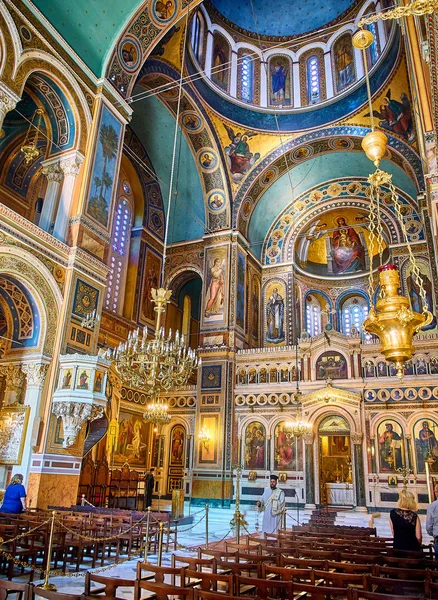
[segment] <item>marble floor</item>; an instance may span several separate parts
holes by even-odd
[[[197,548],[206,544],[206,512],[204,507],[194,507],[185,502],[185,514],[193,515],[193,523],[189,525],[181,525],[178,530],[178,554],[189,555],[195,555]],[[230,525],[234,512],[234,505],[231,509],[217,508],[209,508],[208,515],[208,543],[212,545],[235,535]],[[383,513],[372,518],[370,514],[347,511],[338,512],[337,524],[342,524],[368,526],[375,525],[379,536],[390,537],[389,514]],[[50,577],[50,582],[56,585],[58,591],[81,594],[84,590],[84,575],[91,565],[86,558],[78,574],[71,571],[67,572],[65,576]],[[103,575],[135,580],[136,563],[140,560],[136,557],[105,570]],[[241,511],[247,522],[247,531],[242,531],[241,536],[248,532],[253,533],[258,529],[258,514],[253,507],[242,506]],[[308,521],[308,515],[302,510],[297,513],[296,509],[288,509],[286,527],[291,527],[298,522],[302,523]],[[118,597],[128,600],[133,600],[133,590],[128,588],[119,588]],[[171,552],[164,552],[162,558],[162,565],[170,565]],[[157,564],[157,554],[149,554],[148,561]],[[162,501],[160,507],[163,511],[171,508]],[[425,515],[421,515],[421,519],[424,531]],[[424,543],[428,543],[430,538],[425,533]],[[159,508],[153,504],[153,509]],[[40,583],[35,579],[34,584]]]

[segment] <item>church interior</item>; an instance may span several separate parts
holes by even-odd
[[[437,158],[438,102],[438,7],[435,1],[383,0],[278,0],[275,4],[259,0],[125,1],[0,0],[0,489],[5,490],[14,474],[22,473],[30,510],[86,504],[104,508],[146,510],[145,475],[154,469],[153,501],[190,498],[192,506],[231,507],[238,496],[242,506],[254,506],[275,473],[289,507],[299,507],[307,517],[324,506],[369,518],[395,508],[401,489],[412,491],[422,513],[430,505],[438,472],[438,368],[437,281],[438,181]]]

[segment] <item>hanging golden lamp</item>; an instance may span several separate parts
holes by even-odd
[[[387,361],[394,363],[399,379],[403,378],[404,364],[411,359],[414,351],[413,336],[432,321],[432,315],[429,310],[422,278],[411,247],[403,218],[399,199],[392,181],[392,176],[379,168],[380,162],[385,155],[388,139],[384,133],[375,129],[366,50],[374,42],[374,36],[371,31],[360,29],[353,37],[353,45],[362,51],[364,64],[371,127],[371,131],[363,139],[362,146],[367,156],[376,167],[376,171],[367,178],[370,188],[369,227],[369,247],[370,265],[368,289],[370,301],[370,312],[363,324],[364,330],[378,337],[382,345],[381,351]],[[389,188],[397,219],[401,228],[409,254],[412,276],[419,289],[422,302],[422,313],[413,312],[409,298],[400,294],[400,280],[397,266],[393,264],[382,265],[384,243],[380,204],[382,186]],[[379,283],[380,289],[378,299],[374,302],[375,290],[373,268],[374,249],[376,245],[381,264],[379,268]]]
[[[39,153],[37,146],[38,141],[41,122],[43,112],[42,109],[37,109],[33,115],[28,128],[24,142],[23,146],[21,147],[21,151],[24,154],[26,166],[33,161],[38,157]],[[35,128],[35,131],[33,139],[31,139],[33,134],[33,128]],[[36,119],[36,125],[33,124]]]

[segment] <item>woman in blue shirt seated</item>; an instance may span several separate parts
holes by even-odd
[[[26,493],[25,489],[22,484],[23,480],[23,475],[19,474],[15,474],[11,479],[10,483],[5,492],[2,506],[0,508],[0,513],[18,514],[27,509],[25,503]]]

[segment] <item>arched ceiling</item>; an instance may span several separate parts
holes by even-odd
[[[33,0],[34,4],[93,72],[97,76],[101,76],[104,60],[107,53],[114,45],[118,37],[137,8],[144,3],[140,0],[113,0],[109,3],[105,0],[77,0],[73,2],[66,2],[66,0]]]
[[[168,237],[169,243],[200,238],[204,235],[205,221],[204,196],[195,160],[184,135],[179,130],[173,188],[177,190],[177,196],[173,195]],[[156,173],[162,194],[164,206],[167,213],[175,123],[174,117],[162,103],[154,95],[135,103],[135,108],[131,124],[132,128],[144,146]],[[136,88],[135,93],[142,92],[142,88]]]
[[[269,229],[277,217],[293,200],[306,191],[326,181],[349,177],[366,177],[374,170],[373,166],[364,153],[344,153],[333,152],[326,155],[317,156],[298,165],[290,171],[291,177],[286,173],[271,186],[260,199],[252,214],[248,229],[248,238],[252,252],[260,259],[264,240]],[[411,197],[416,198],[416,189],[414,183],[404,171],[393,163],[383,159],[381,168],[393,175],[393,183]],[[292,193],[290,180],[294,189]]]
[[[232,24],[242,29],[259,35],[272,37],[285,36],[289,37],[311,31],[337,19],[355,3],[351,0],[329,0],[325,2],[321,0],[277,0],[275,4],[261,0],[241,0],[237,3],[233,0],[209,0],[215,9]]]

